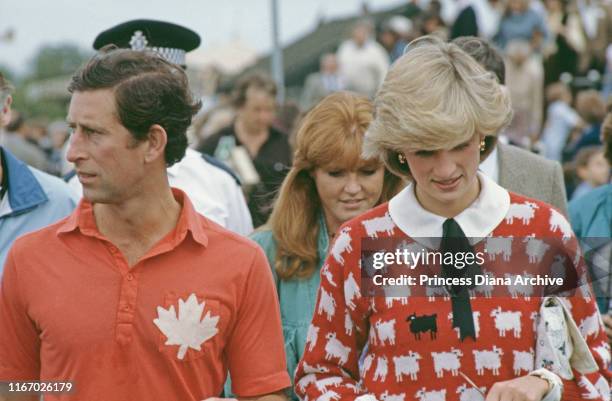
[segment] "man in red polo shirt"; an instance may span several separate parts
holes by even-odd
[[[16,399],[16,381],[72,382],[72,392],[45,393],[45,400],[179,401],[200,400],[220,395],[229,370],[235,394],[242,398],[283,401],[283,390],[291,385],[286,370],[279,311],[271,271],[261,250],[253,243],[226,230],[196,213],[186,194],[169,186],[165,168],[183,157],[187,143],[185,132],[200,105],[190,97],[185,74],[180,68],[151,53],[110,48],[93,57],[73,78],[69,88],[72,96],[67,119],[73,130],[68,159],[75,164],[85,197],[74,213],[58,223],[18,239],[9,253],[0,291],[0,382],[9,381],[0,399]]]

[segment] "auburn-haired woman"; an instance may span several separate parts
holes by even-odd
[[[388,200],[401,189],[401,179],[389,173],[378,158],[367,160],[361,157],[363,137],[372,119],[372,104],[366,97],[348,92],[339,92],[327,96],[304,117],[297,134],[293,166],[284,181],[267,224],[251,237],[264,249],[274,273],[280,303],[288,370],[293,374],[304,349],[309,325],[312,318],[319,283],[320,270],[328,250],[328,244],[341,224]]]
[[[392,65],[375,100],[375,118],[368,129],[364,143],[364,157],[383,159],[386,166],[399,176],[411,179],[411,183],[391,200],[342,225],[323,266],[317,303],[303,355],[295,375],[295,391],[302,400],[379,400],[383,401],[440,400],[534,401],[568,399],[609,399],[607,363],[611,357],[598,312],[587,286],[563,299],[596,361],[593,370],[572,371],[562,380],[556,373],[557,360],[535,358],[536,332],[534,321],[543,299],[528,285],[519,289],[517,276],[532,283],[541,269],[553,265],[569,278],[584,277],[584,265],[577,256],[577,242],[566,219],[548,204],[509,192],[478,171],[479,162],[494,145],[497,133],[510,121],[512,114],[508,96],[493,76],[457,46],[427,36],[410,44],[410,50]],[[406,282],[403,277],[425,277],[427,284]],[[568,349],[544,348],[555,356]],[[496,285],[472,285],[484,278]],[[387,293],[396,287],[401,294],[390,297]],[[511,285],[497,284],[508,279]],[[563,282],[563,291],[571,289]]]

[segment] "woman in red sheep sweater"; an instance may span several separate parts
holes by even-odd
[[[508,97],[492,76],[456,46],[427,37],[412,44],[409,51],[392,66],[375,100],[376,116],[366,135],[364,154],[368,157],[381,157],[390,170],[413,182],[392,200],[346,223],[340,230],[323,267],[316,308],[303,355],[295,374],[295,391],[303,400],[460,401],[610,400],[609,349],[597,309],[587,284],[574,291],[586,274],[574,236],[565,217],[545,203],[511,193],[477,171],[479,162],[494,147],[496,134],[508,123],[512,114]],[[564,299],[599,368],[587,373],[572,370],[573,379],[562,379],[554,373],[554,361],[543,360],[535,367],[536,321],[542,300],[537,288],[551,288],[552,281],[542,286],[516,285],[516,277],[533,279],[545,276],[547,267],[551,278],[562,271]],[[397,256],[402,247],[425,256],[426,251],[447,249],[451,237],[482,259],[467,266],[448,267],[449,262],[415,263],[402,266],[400,258],[384,260],[390,269],[380,269],[382,250]],[[391,272],[414,276],[416,282],[394,287],[392,281],[381,282],[382,277],[399,277]],[[447,286],[419,285],[418,277],[426,273],[430,277],[465,281],[446,281]],[[480,277],[510,279],[511,285],[492,284],[472,285]]]

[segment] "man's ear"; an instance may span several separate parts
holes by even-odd
[[[164,159],[165,150],[168,139],[167,134],[164,128],[157,124],[153,124],[149,129],[147,136],[147,148],[144,157],[145,162],[150,163],[155,161],[160,157]]]
[[[4,127],[8,125],[10,123],[11,119],[11,113],[12,97],[13,96],[9,95],[8,96],[2,105],[2,109],[0,111],[0,127]]]

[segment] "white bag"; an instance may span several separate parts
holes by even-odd
[[[564,299],[556,296],[550,296],[543,299],[540,309],[536,332],[535,369],[544,368],[555,373],[563,379],[570,380],[574,378],[572,367],[582,374],[592,373],[599,370],[598,366],[591,353],[585,340],[582,336],[566,305]]]

